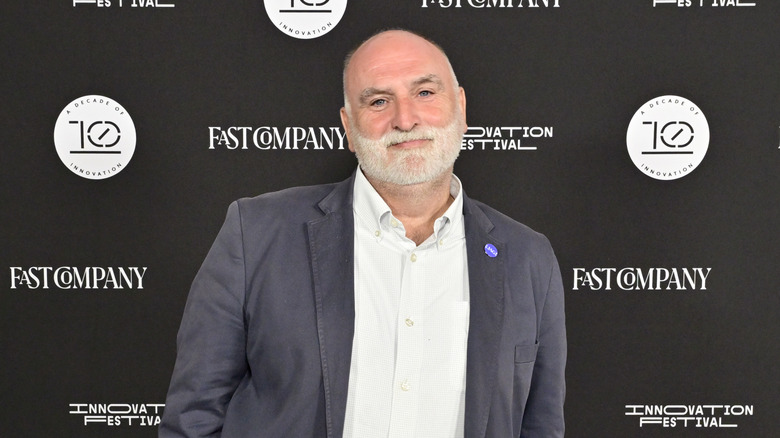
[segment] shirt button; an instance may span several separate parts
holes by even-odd
[[[376,230],[374,234],[375,234],[376,237],[379,237],[381,235],[381,231],[380,230]]]
[[[400,387],[402,391],[408,391],[412,388],[411,387],[407,380],[405,380],[401,383]]]
[[[395,219],[391,219],[390,223],[392,227],[396,228],[399,224],[399,222]]]
[[[412,253],[410,257],[410,259],[412,262],[416,262],[417,258],[417,255],[414,253]]]
[[[442,240],[439,240],[438,244],[441,246],[442,245],[444,245],[444,239],[440,239]]]
[[[405,323],[408,327],[412,327],[414,325],[414,321],[409,318],[407,318],[405,319]]]

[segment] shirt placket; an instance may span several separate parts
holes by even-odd
[[[423,356],[423,329],[424,291],[423,276],[425,272],[426,251],[412,246],[403,253],[403,263],[401,287],[396,325],[397,338],[396,362],[393,385],[393,399],[389,433],[390,438],[414,436],[418,419],[417,416],[420,399],[420,378]]]

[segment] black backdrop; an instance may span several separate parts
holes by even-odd
[[[340,126],[342,56],[378,28],[399,26],[422,32],[444,46],[467,94],[470,131],[475,136],[488,127],[547,127],[554,135],[531,139],[499,130],[532,150],[464,150],[455,168],[468,193],[547,235],[557,252],[566,289],[569,360],[567,370],[567,437],[692,436],[773,437],[780,425],[779,269],[778,205],[780,152],[780,3],[773,0],[666,2],[655,0],[567,0],[538,2],[539,7],[474,7],[491,1],[427,2],[421,0],[349,1],[343,19],[328,33],[308,41],[288,36],[274,27],[261,0],[224,2],[168,0],[169,7],[132,7],[131,0],[102,7],[65,0],[34,2],[15,0],[2,5],[2,101],[0,119],[2,134],[0,289],[0,407],[0,436],[136,437],[155,436],[154,422],[162,409],[175,355],[175,337],[190,283],[213,240],[231,200],[291,186],[342,180],[351,174],[356,162],[347,149],[274,149],[211,147],[213,127],[275,128],[278,133]],[[666,182],[649,177],[634,166],[626,149],[626,130],[635,112],[652,98],[676,94],[696,104],[708,120],[711,140],[704,162],[684,177]],[[77,98],[102,95],[122,105],[132,119],[137,135],[135,154],[122,171],[100,181],[78,177],[58,158],[52,135],[60,112]],[[146,268],[141,288],[69,288],[28,284],[20,279],[40,267],[81,272],[94,268]],[[601,288],[575,280],[600,268],[647,273],[701,268],[708,272],[705,288]],[[704,417],[674,426],[639,422],[638,405],[659,408],[662,417]],[[695,427],[715,420],[721,427]]]

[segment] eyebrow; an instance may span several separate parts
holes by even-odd
[[[435,84],[438,90],[444,89],[444,83],[438,75],[434,74],[429,74],[412,81],[411,86],[416,87],[428,84]],[[359,98],[360,104],[366,104],[372,96],[379,95],[395,95],[390,89],[382,89],[373,87],[369,87],[361,91]]]
[[[389,90],[386,90],[370,87],[363,90],[360,94],[359,101],[361,105],[365,105],[369,101],[372,96],[379,95],[390,95],[394,94]]]
[[[443,82],[439,76],[435,74],[429,74],[418,79],[412,82],[412,85],[417,86],[431,83],[435,84],[438,88],[440,90],[444,88]]]

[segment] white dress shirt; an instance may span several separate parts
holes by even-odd
[[[419,246],[406,237],[403,224],[393,216],[388,206],[358,168],[354,188],[355,254],[354,261],[355,285],[355,323],[344,432],[344,438],[404,437],[447,438],[463,437],[466,375],[466,354],[469,319],[469,294],[461,182],[453,175],[450,188],[454,201],[442,216],[435,221],[432,235]]]

